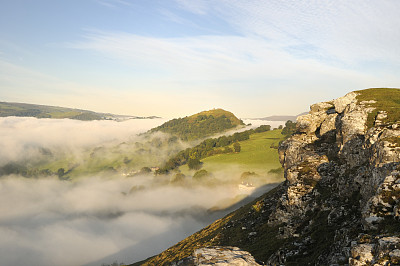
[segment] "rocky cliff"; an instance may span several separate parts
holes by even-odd
[[[297,132],[291,137],[281,144],[279,150],[280,160],[285,170],[285,182],[260,198],[188,238],[148,261],[147,265],[158,265],[181,261],[201,248],[209,246],[235,246],[250,252],[259,264],[274,265],[400,265],[400,89],[370,89],[350,93],[336,100],[312,105],[309,114],[297,118]]]
[[[275,252],[268,260],[266,264],[281,264],[299,257],[304,257],[304,261],[322,265],[337,264],[364,265],[368,263],[382,265],[400,263],[400,238],[397,237],[400,231],[399,215],[400,205],[400,144],[400,123],[397,119],[400,114],[400,90],[386,89],[374,89],[365,91],[353,92],[333,101],[312,105],[309,114],[299,117],[297,121],[297,133],[282,144],[280,148],[280,160],[285,169],[285,190],[276,209],[270,217],[268,223],[280,226],[280,238],[287,239],[294,238]],[[306,256],[315,244],[321,253],[312,252],[316,255],[312,261]],[[321,235],[313,236],[316,232]]]

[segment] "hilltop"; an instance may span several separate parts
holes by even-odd
[[[52,118],[59,119],[66,118],[80,120],[115,120],[119,121],[129,119],[148,119],[159,118],[154,116],[148,117],[129,116],[123,115],[118,115],[107,113],[97,113],[92,111],[62,107],[42,105],[22,103],[6,102],[0,102],[0,117],[6,117],[10,116],[25,117],[48,118]]]
[[[160,126],[153,129],[149,132],[154,132],[159,131],[171,134],[176,136],[185,141],[189,141],[193,140],[202,139],[215,134],[223,132],[227,130],[232,129],[238,126],[244,125],[243,121],[237,118],[233,113],[226,111],[222,109],[212,109],[214,110],[205,111],[189,116],[182,118],[173,119],[165,123]]]
[[[332,101],[311,105],[309,114],[298,117],[296,132],[279,146],[279,157],[285,173],[285,181],[277,187],[250,203],[203,229],[149,260],[135,265],[169,265],[175,263],[182,265],[195,265],[196,258],[202,257],[203,247],[213,247],[212,254],[217,257],[220,250],[232,250],[232,246],[250,252],[258,262],[268,265],[400,265],[400,259],[400,121],[400,89],[371,89],[349,93],[345,96]]]

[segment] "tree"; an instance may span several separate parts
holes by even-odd
[[[269,131],[271,130],[271,126],[269,125],[262,125],[260,126],[254,130],[256,131],[254,132],[259,133]]]
[[[229,141],[229,140],[226,136],[222,136],[218,138],[218,141],[216,146],[218,147],[222,147],[226,146],[230,144]]]
[[[287,137],[292,135],[296,130],[296,123],[295,123],[290,120],[288,120],[285,124],[285,126],[282,131],[281,134],[287,136]]]
[[[197,181],[200,181],[206,177],[208,177],[210,175],[209,172],[203,169],[203,170],[198,171],[194,174],[193,179]]]
[[[199,159],[193,159],[191,157],[188,161],[188,165],[189,169],[199,170],[200,169],[202,164]]]
[[[176,173],[178,174],[174,174],[176,175],[172,178],[171,183],[178,184],[182,183],[185,179],[185,175],[181,173]]]
[[[65,174],[65,169],[63,168],[59,168],[57,172],[58,177],[60,178],[64,176]]]
[[[241,151],[241,144],[240,146],[239,142],[235,142],[233,145],[234,151],[237,153]]]

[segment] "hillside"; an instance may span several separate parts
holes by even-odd
[[[151,132],[161,131],[162,132],[171,134],[176,136],[180,138],[185,141],[189,141],[194,140],[205,138],[212,135],[217,134],[244,124],[243,122],[230,112],[226,111],[222,109],[212,109],[214,110],[204,111],[187,117],[181,118],[173,119],[151,130]]]
[[[221,172],[227,175],[232,175],[245,172],[253,172],[261,176],[267,176],[271,175],[270,170],[277,171],[281,168],[278,157],[278,152],[276,148],[279,142],[285,138],[281,133],[281,130],[276,129],[269,131],[251,134],[247,140],[238,141],[241,148],[240,152],[232,152],[212,155],[201,160],[203,169],[213,173],[217,172]],[[190,170],[187,165],[180,166],[180,169],[185,175],[192,175],[194,170]],[[233,150],[233,145],[227,146]]]
[[[106,113],[98,113],[91,111],[78,109],[41,105],[21,103],[4,102],[0,102],[0,117],[14,116],[21,117],[51,118],[59,119],[66,118],[80,120],[114,120],[137,119],[146,118],[144,117],[128,116],[121,115],[117,115]],[[158,118],[153,116],[154,117],[146,117],[147,118]]]
[[[309,114],[299,117],[297,121],[297,132],[279,146],[279,156],[285,172],[285,181],[274,189],[247,205],[219,220],[142,264],[147,265],[169,265],[173,262],[181,262],[185,265],[195,265],[191,256],[196,249],[199,257],[199,248],[215,246],[234,246],[250,252],[257,261],[270,265],[400,265],[400,259],[400,139],[400,121],[398,116],[400,105],[400,89],[371,89],[349,93],[345,96],[329,102],[319,103],[311,106]]]

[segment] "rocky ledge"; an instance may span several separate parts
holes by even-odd
[[[177,262],[172,263],[173,266],[189,266],[193,265],[204,266],[208,265],[225,266],[257,266],[259,265],[251,255],[250,253],[242,250],[236,247],[211,247],[201,248],[194,251],[193,255]]]
[[[197,249],[212,246],[235,246],[250,252],[260,264],[271,265],[400,265],[400,89],[370,89],[350,93],[333,101],[320,103],[311,106],[309,114],[297,118],[297,132],[279,146],[280,159],[285,171],[285,182],[253,202],[228,215],[148,261],[147,265],[160,265],[178,261],[189,256]]]

